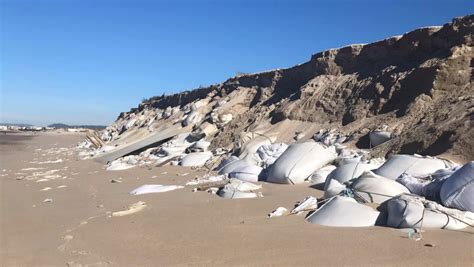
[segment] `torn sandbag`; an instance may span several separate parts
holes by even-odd
[[[207,141],[203,139],[201,139],[199,140],[187,148],[192,152],[202,152],[207,151],[208,147],[210,146],[210,142]]]
[[[326,189],[329,183],[329,181],[334,179],[338,181],[339,183],[343,184],[348,181],[355,179],[361,175],[363,173],[377,168],[377,165],[373,165],[371,164],[360,162],[356,162],[358,163],[349,163],[338,167],[330,173],[327,177],[325,184],[325,189]]]
[[[263,145],[262,145],[257,149],[256,154],[257,154],[260,161],[261,166],[266,167],[267,167],[274,163],[288,147],[288,145],[284,143],[277,143],[279,144]]]
[[[218,195],[224,198],[234,199],[245,198],[251,198],[262,197],[262,194],[259,192],[253,192],[262,188],[261,187],[261,186],[253,184],[248,182],[244,182],[239,180],[234,179],[230,179],[232,180],[217,192]]]
[[[135,189],[130,192],[131,195],[139,195],[153,193],[159,193],[171,191],[178,189],[185,188],[182,186],[173,185],[169,185],[149,184],[151,185],[145,184]]]
[[[337,168],[335,165],[328,165],[326,166],[325,166],[313,173],[310,179],[313,184],[324,184],[329,174]]]
[[[399,183],[393,180],[385,178],[381,176],[377,175],[369,171],[364,173],[358,178],[351,183],[349,187],[354,193],[358,198],[362,198],[365,202],[372,203],[377,203],[379,204],[385,201],[390,199],[395,196],[406,193],[409,193],[409,191],[406,187]]]
[[[194,110],[189,113],[190,114],[185,115],[185,117],[182,122],[182,126],[185,127],[190,125],[194,125],[199,123],[202,119],[202,116],[198,111]]]
[[[270,168],[267,181],[276,183],[293,184],[301,183],[317,170],[330,163],[336,158],[335,147],[327,147],[315,142],[305,142],[290,145],[286,151],[280,156]]]
[[[401,174],[406,173],[414,176],[430,174],[437,170],[447,168],[447,166],[444,160],[426,156],[414,155],[405,155],[399,154],[397,155],[391,155],[387,160],[381,167],[374,171],[375,174],[394,180],[400,176]]]
[[[459,220],[451,216],[446,213],[438,212],[425,208],[422,198],[414,195],[409,195],[403,194],[389,200],[386,207],[387,219],[387,226],[397,228],[431,228],[455,230],[463,229],[468,226]],[[459,214],[464,217],[460,212]]]
[[[407,187],[410,192],[417,195],[422,196],[428,199],[436,201],[441,201],[440,196],[440,191],[443,185],[447,178],[460,168],[460,166],[451,168],[441,169],[433,173],[428,175],[418,176],[413,176],[409,174],[403,174],[398,177],[396,181]]]
[[[239,146],[240,146],[239,158],[244,158],[248,156],[248,155],[252,155],[253,156],[262,145],[271,145],[273,142],[272,138],[266,136],[261,134],[255,133],[251,132],[253,133],[243,133],[241,137],[240,138]]]
[[[442,186],[440,192],[440,197],[442,202],[445,206],[462,210],[467,211],[474,212],[474,160],[462,166],[459,170],[458,170],[448,177]]]
[[[238,167],[228,174],[230,178],[235,178],[243,181],[254,182],[260,181],[259,180],[260,176],[263,170],[263,168],[259,166],[252,165],[248,165],[244,166]]]
[[[305,211],[313,210],[317,209],[317,200],[315,197],[309,196],[298,202],[297,202],[294,209],[292,210],[291,210],[290,214],[299,214]]]
[[[369,135],[370,147],[374,147],[386,142],[392,138],[392,134],[389,132],[380,130],[376,130],[369,133]]]
[[[313,139],[317,142],[319,142],[329,146],[343,143],[348,140],[347,136],[337,132],[336,129],[328,130],[330,129],[321,129],[316,133],[314,134]]]
[[[309,223],[335,227],[363,227],[374,226],[380,213],[368,206],[358,203],[352,198],[340,196],[336,196],[323,205],[306,219]]]
[[[196,152],[190,153],[185,156],[180,160],[180,164],[181,166],[190,167],[199,167],[204,166],[207,161],[213,156],[212,152],[208,151],[204,151],[206,152]]]

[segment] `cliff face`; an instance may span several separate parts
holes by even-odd
[[[452,20],[452,22],[443,26],[418,29],[400,36],[365,45],[356,45],[324,51],[313,55],[308,62],[290,68],[234,77],[223,83],[178,94],[153,98],[140,104],[138,108],[121,114],[116,122],[108,130],[117,132],[113,138],[136,127],[147,125],[169,123],[179,123],[179,117],[191,109],[201,113],[200,119],[193,122],[195,130],[202,129],[203,122],[216,123],[215,116],[232,114],[232,120],[225,124],[217,124],[218,131],[212,134],[212,147],[231,147],[243,132],[259,132],[267,134],[273,132],[277,139],[286,140],[289,131],[317,130],[321,128],[336,128],[343,133],[352,135],[355,146],[365,147],[364,137],[369,130],[385,125],[398,137],[372,150],[373,155],[383,155],[393,152],[435,155],[444,154],[465,160],[472,160],[474,156],[474,133],[472,129],[472,121],[474,117],[474,92],[471,82],[473,78],[473,52],[474,14]],[[123,123],[131,118],[141,116],[143,123],[135,123],[123,130]],[[159,115],[168,111],[178,117]],[[285,124],[285,130],[278,126]]]

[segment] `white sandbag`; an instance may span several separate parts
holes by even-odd
[[[181,166],[192,167],[199,167],[205,165],[205,163],[213,156],[212,152],[208,151],[204,152],[196,152],[187,154],[186,156],[181,159],[180,164]]]
[[[252,165],[248,165],[244,166],[238,167],[228,174],[230,178],[235,178],[244,181],[252,182],[256,182],[258,181],[262,171],[263,171],[263,168],[259,166]]]
[[[317,208],[317,200],[315,197],[309,196],[298,202],[293,210],[291,210],[290,214],[299,214],[305,211],[318,209]]]
[[[250,183],[244,182],[238,180],[236,181],[232,181],[228,184],[227,184],[216,193],[221,197],[231,199],[249,198],[253,198],[262,197],[261,193],[257,193],[252,191],[253,190],[257,190],[261,188],[261,186],[255,185]]]
[[[269,166],[275,162],[284,152],[288,147],[288,145],[284,143],[277,143],[279,144],[264,145],[260,146],[257,150],[256,152],[260,160],[262,166],[266,167]]]
[[[387,203],[387,226],[397,228],[432,228],[443,229],[458,230],[467,227],[467,225],[456,219],[443,213],[436,212],[425,208],[424,204],[416,199],[417,197],[406,195],[401,195],[391,199]]]
[[[337,168],[335,165],[328,165],[326,166],[325,166],[313,173],[310,179],[312,183],[316,184],[320,184],[325,183],[326,180],[328,175],[334,170]]]
[[[305,142],[290,145],[286,151],[280,156],[270,168],[267,181],[276,183],[291,184],[303,183],[312,173],[335,160],[336,156],[335,147],[326,147],[318,143],[312,142]]]
[[[202,120],[202,116],[198,111],[194,110],[187,115],[185,117],[182,122],[182,126],[185,127],[189,125],[193,125],[197,124]]]
[[[379,215],[379,212],[366,205],[360,204],[351,198],[340,196],[336,196],[322,206],[315,212],[308,217],[307,221],[313,224],[336,227],[363,227],[374,226]]]
[[[370,146],[373,147],[377,146],[391,139],[392,138],[392,134],[390,132],[384,131],[378,131],[378,130],[369,133]]]
[[[385,163],[381,167],[374,171],[375,174],[394,180],[400,176],[401,174],[406,173],[415,176],[426,175],[447,167],[444,161],[440,159],[430,157],[426,157],[417,155],[400,155],[391,155]]]
[[[440,192],[440,197],[442,201],[445,206],[454,208],[466,211],[474,212],[474,160],[465,165],[448,177],[442,186]]]
[[[210,142],[207,141],[203,139],[200,139],[189,147],[192,151],[201,151],[199,152],[207,151],[208,147],[210,146]]]
[[[243,159],[231,160],[230,162],[222,166],[218,171],[219,174],[225,174],[233,172],[235,169],[243,167],[251,166],[255,166],[255,164],[252,164],[250,159],[249,158],[245,158]]]
[[[166,185],[153,184],[149,185],[143,185],[131,191],[130,194],[135,195],[139,195],[153,193],[159,193],[171,191],[178,189],[184,188],[183,186],[171,185]]]
[[[250,140],[245,142],[240,149],[239,158],[243,158],[247,156],[247,155],[251,155],[256,154],[257,150],[263,145],[270,145],[272,144],[272,140],[268,137],[261,135],[257,135],[255,136],[247,137],[243,137],[243,142],[247,138],[251,138]]]
[[[338,195],[345,190],[346,190],[346,186],[342,184],[335,179],[330,179],[324,192],[324,198],[327,199],[335,196]]]
[[[363,198],[366,202],[379,203],[379,204],[385,201],[390,199],[395,196],[405,193],[410,193],[408,189],[404,186],[396,181],[379,176],[370,171],[363,174],[358,178],[354,180],[350,187],[353,191],[357,193],[357,196]]]
[[[325,189],[326,189],[330,180],[334,179],[338,181],[339,183],[343,184],[349,181],[358,177],[363,173],[377,168],[377,165],[367,164],[369,163],[358,162],[354,162],[356,163],[349,163],[342,165],[338,167],[330,173],[327,177],[325,185]]]

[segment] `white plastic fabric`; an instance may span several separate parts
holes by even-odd
[[[335,179],[330,179],[327,185],[327,186],[324,191],[324,198],[327,199],[335,196],[339,194],[346,189],[346,186],[342,184]]]
[[[400,195],[388,201],[387,206],[387,226],[397,228],[432,228],[456,230],[463,229],[468,226],[467,225],[456,219],[446,214],[426,209],[422,202],[416,200],[418,198],[408,195]]]
[[[351,198],[340,196],[335,196],[307,218],[307,221],[313,224],[335,227],[365,227],[374,226],[379,215],[379,212],[366,205],[360,204]]]
[[[239,158],[243,158],[247,156],[248,155],[252,155],[256,154],[257,150],[263,145],[271,145],[273,141],[269,138],[265,136],[261,135],[256,135],[258,136],[255,136],[251,139],[245,142],[241,148],[239,156]],[[244,136],[243,139],[247,139]]]
[[[442,186],[440,192],[440,197],[444,205],[450,207],[466,211],[474,212],[474,161],[471,161],[452,174],[450,177],[448,177]]]
[[[404,173],[416,176],[426,175],[447,167],[445,162],[443,160],[435,158],[416,155],[403,155],[400,154],[396,155],[391,155],[385,163],[381,167],[374,171],[375,174],[394,180]]]
[[[259,197],[262,195],[260,194],[252,191],[258,190],[262,187],[261,186],[246,182],[243,182],[239,180],[231,179],[231,182],[227,184],[222,188],[219,190],[217,194],[221,197],[230,199],[253,198]]]
[[[147,185],[147,184],[139,187],[131,191],[130,194],[135,195],[139,195],[153,193],[159,193],[171,191],[182,188],[184,188],[183,186],[171,185],[165,185],[153,184]]]
[[[279,144],[264,145],[260,146],[257,150],[256,152],[260,160],[262,166],[266,167],[269,166],[275,162],[284,152],[288,147],[289,146],[283,143],[277,143]]]
[[[290,145],[286,151],[280,156],[270,168],[267,181],[276,183],[293,184],[303,183],[310,175],[324,166],[334,161],[337,155],[334,147],[326,147],[318,143],[312,142],[304,142]]]
[[[218,169],[219,174],[225,174],[230,173],[237,169],[237,168],[241,168],[250,166],[254,166],[256,165],[249,163],[252,161],[250,160],[246,160],[249,158],[243,159],[239,159],[233,156],[223,163],[219,170]]]
[[[180,164],[181,166],[192,167],[199,167],[204,166],[207,161],[213,156],[212,152],[208,151],[204,152],[196,152],[187,154],[186,156],[181,159]]]
[[[262,171],[263,171],[263,168],[253,165],[248,165],[244,166],[238,167],[232,171],[229,175],[230,178],[234,178],[245,181],[252,182],[256,182],[258,181]]]
[[[410,193],[408,189],[404,186],[396,181],[379,176],[370,171],[363,174],[358,178],[354,180],[350,187],[355,193],[356,191],[358,197],[362,197],[366,202],[381,203],[390,199],[395,196],[406,193]]]
[[[374,147],[379,145],[391,139],[392,137],[391,133],[386,131],[374,131],[369,133],[369,138],[371,147]]]
[[[354,162],[356,163],[349,163],[342,165],[338,167],[330,173],[327,177],[325,185],[325,189],[326,189],[329,183],[329,181],[334,179],[338,181],[339,183],[343,184],[348,181],[352,180],[358,177],[363,173],[377,168],[379,166],[375,165],[366,163],[358,162]]]
[[[337,168],[335,165],[327,165],[318,170],[314,173],[312,174],[311,178],[311,182],[315,184],[320,184],[325,183],[326,180],[328,175],[334,170]]]

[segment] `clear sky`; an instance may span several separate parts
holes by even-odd
[[[473,13],[474,2],[457,0],[438,1],[434,0],[379,1],[300,1],[296,0],[276,1],[265,0],[243,1],[232,0],[210,1],[155,1],[45,0],[16,1],[0,0],[1,31],[0,36],[0,106],[0,122],[21,122],[42,125],[57,122],[76,124],[110,124],[118,114],[138,105],[143,98],[190,89],[221,82],[239,72],[254,72],[287,67],[307,61],[316,52],[355,43],[366,43],[405,33],[416,28],[447,23],[454,17]]]

